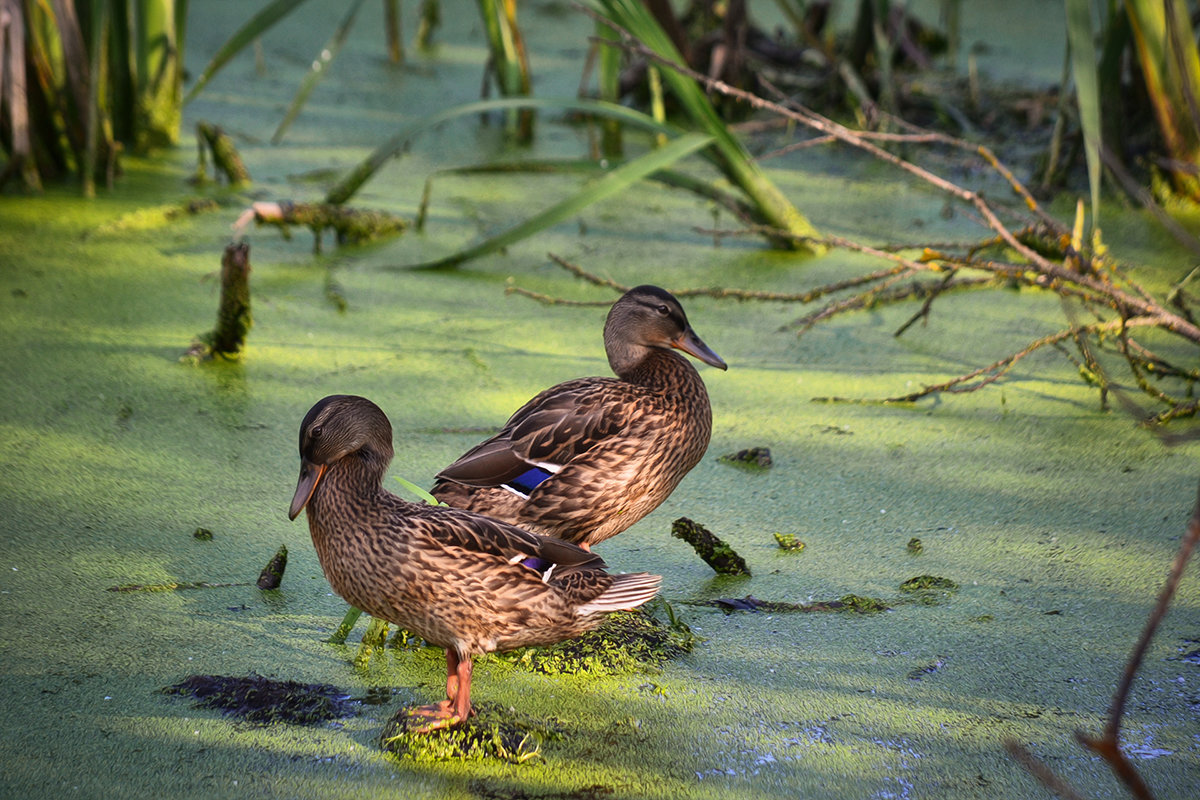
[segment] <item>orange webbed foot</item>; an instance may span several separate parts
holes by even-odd
[[[466,720],[456,712],[454,705],[450,700],[444,700],[439,703],[408,709],[405,724],[406,731],[410,733],[424,734],[439,730],[451,728],[462,723]]]

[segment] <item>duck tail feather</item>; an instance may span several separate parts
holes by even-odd
[[[661,576],[648,573],[632,573],[613,576],[613,583],[605,592],[577,609],[577,614],[581,616],[592,614],[634,609],[652,599],[658,592],[662,580]]]

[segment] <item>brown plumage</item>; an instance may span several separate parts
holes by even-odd
[[[674,351],[679,349],[715,367],[726,369],[726,363],[694,333],[679,302],[663,288],[641,285],[627,292],[612,306],[604,328],[605,349],[616,378],[592,377],[571,380],[543,391],[516,411],[497,435],[475,447],[438,474],[432,492],[441,502],[492,516],[531,530],[575,543],[586,549],[629,528],[665,500],[706,452],[711,432],[711,409],[703,380],[689,361]]]
[[[577,636],[597,626],[608,612],[636,607],[654,596],[661,579],[650,574],[609,575],[602,559],[575,546],[463,510],[405,502],[380,485],[393,454],[391,425],[382,411],[369,399],[337,394],[320,400],[305,416],[300,431],[301,474],[288,516],[293,519],[306,508],[311,536],[323,570],[334,591],[359,610],[401,626],[447,651],[447,700],[414,712],[426,718],[425,730],[454,724],[470,715],[471,658],[477,654],[529,645],[546,645]]]

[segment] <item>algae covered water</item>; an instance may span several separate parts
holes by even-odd
[[[384,64],[370,24],[361,24],[362,54],[349,48],[282,146],[262,145],[327,31],[308,17],[265,44],[267,73],[239,60],[188,111],[235,131],[255,186],[202,215],[174,213],[202,191],[187,184],[195,159],[189,147],[155,160],[130,159],[118,187],[92,202],[58,188],[41,197],[0,199],[0,367],[8,378],[0,424],[0,709],[0,795],[30,797],[354,797],[388,791],[408,797],[933,798],[1038,796],[1044,790],[1004,752],[1008,738],[1023,744],[1091,797],[1124,797],[1106,765],[1077,745],[1075,731],[1100,732],[1113,690],[1179,543],[1197,494],[1196,444],[1167,448],[1119,412],[1105,412],[1074,366],[1052,351],[1032,356],[991,389],[900,406],[811,403],[812,397],[880,397],[963,373],[1062,325],[1058,299],[1013,292],[954,297],[921,328],[892,337],[913,309],[894,308],[838,318],[799,337],[785,327],[809,309],[778,302],[753,304],[694,297],[683,301],[695,329],[730,364],[728,373],[702,368],[715,412],[709,454],[662,507],[599,550],[614,570],[662,573],[663,595],[699,639],[692,650],[646,673],[546,674],[500,658],[479,661],[474,696],[492,712],[539,723],[539,756],[525,761],[394,759],[378,746],[385,723],[399,707],[438,699],[445,674],[440,650],[382,649],[356,662],[363,623],[342,647],[325,643],[346,609],[323,578],[303,523],[288,523],[299,420],[316,399],[331,393],[363,394],[383,407],[396,430],[392,471],[420,486],[540,389],[575,376],[609,374],[599,334],[613,291],[579,282],[546,257],[549,251],[621,284],[797,291],[863,270],[868,261],[842,252],[806,261],[697,231],[714,221],[707,202],[649,183],[534,238],[450,272],[404,270],[518,221],[576,185],[572,176],[446,176],[436,182],[428,227],[381,243],[314,254],[305,233],[250,232],[254,326],[241,361],[188,366],[178,359],[214,319],[219,261],[234,221],[252,199],[316,199],[327,174],[348,168],[438,95],[469,100],[477,94],[483,44],[466,17],[448,22],[439,51],[396,70]],[[1200,585],[1191,571],[1149,652],[1126,713],[1122,743],[1160,798],[1190,798],[1200,781]],[[772,164],[771,175],[820,228],[863,238],[898,241],[916,226],[931,240],[975,236],[968,219],[943,215],[944,198],[871,164],[827,151]],[[310,724],[250,722],[160,691],[195,675],[246,676],[324,686],[356,703],[356,713]],[[388,166],[355,202],[414,218],[429,174],[508,152],[502,131],[455,121]],[[1162,285],[1187,270],[1189,259],[1139,215],[1113,212],[1110,247],[1155,268],[1144,280]],[[719,576],[670,530],[684,516],[717,534],[745,560],[752,577]],[[563,17],[550,6],[527,14],[548,76],[580,42],[549,44]],[[544,118],[532,156],[583,152],[587,131]],[[221,38],[216,4],[195,11],[197,66]],[[789,610],[853,596],[876,599],[890,610],[866,614]],[[253,582],[282,544],[290,555],[280,589],[263,592]],[[753,447],[770,448],[771,468],[747,471],[720,458]],[[511,287],[598,305],[544,305],[505,290]],[[205,588],[112,592],[130,584]]]

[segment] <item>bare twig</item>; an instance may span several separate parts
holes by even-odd
[[[1066,800],[1086,800],[1083,795],[1055,773],[1043,762],[1031,753],[1027,748],[1012,740],[1007,740],[1004,745],[1008,753],[1047,788]]]

